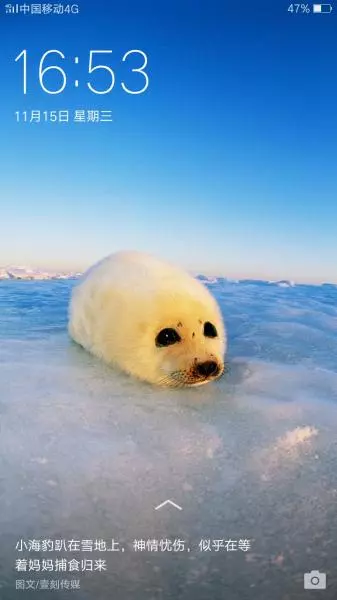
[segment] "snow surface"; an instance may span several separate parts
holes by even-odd
[[[315,568],[328,573],[328,588],[323,598],[335,598],[337,587],[337,409],[337,286],[282,286],[268,282],[231,282],[218,277],[207,284],[219,301],[226,320],[229,340],[228,373],[219,381],[203,387],[181,391],[161,390],[130,378],[99,362],[68,340],[66,329],[68,298],[74,281],[27,281],[3,280],[0,286],[0,599],[8,600],[29,595],[15,590],[15,579],[39,579],[39,573],[15,574],[16,558],[47,558],[45,554],[15,551],[18,539],[117,539],[126,552],[95,553],[95,558],[107,558],[107,573],[56,574],[44,573],[42,578],[81,578],[81,590],[71,592],[80,600],[155,600],[223,600],[297,600],[303,598],[303,573]],[[132,548],[133,539],[162,539],[187,539],[191,552],[135,552]],[[199,539],[252,539],[252,549],[247,552],[199,552]],[[28,597],[64,599],[66,592],[35,592]],[[168,498],[182,506],[182,511],[167,507],[155,512],[154,507]],[[92,554],[50,553],[47,557],[92,558]]]

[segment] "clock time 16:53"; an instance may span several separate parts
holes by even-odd
[[[57,49],[52,49],[45,51],[39,62],[38,75],[39,84],[45,93],[54,95],[62,93],[69,84],[67,72],[64,67],[66,57],[64,53]],[[92,75],[91,80],[84,83],[92,93],[102,95],[110,93],[115,86],[116,82],[115,72],[111,67],[104,63],[108,56],[112,54],[112,50],[90,50],[88,60],[88,75]],[[130,73],[135,74],[128,77],[128,85],[123,81],[120,82],[121,87],[126,93],[135,95],[144,93],[147,89],[149,85],[149,79],[146,69],[148,61],[147,56],[142,50],[137,49],[133,49],[126,52],[121,59],[123,63],[130,64],[131,55],[134,57],[131,64],[140,63],[137,67],[130,68]],[[15,62],[22,62],[23,93],[27,94],[28,86],[27,77],[28,51],[24,48],[15,59]],[[52,88],[47,83],[46,73],[57,75],[59,83]],[[105,77],[107,83],[102,87],[98,87],[95,83],[95,74],[99,73]],[[54,64],[50,64],[50,59],[56,60],[61,61],[62,66]],[[75,64],[79,64],[79,57],[75,56],[73,60]],[[74,84],[76,88],[79,84],[79,80],[75,79]],[[130,84],[131,79],[135,80],[133,85]]]

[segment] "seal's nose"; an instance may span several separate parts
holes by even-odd
[[[200,363],[196,365],[196,370],[198,374],[204,377],[208,377],[214,375],[215,375],[219,372],[219,368],[217,362],[213,361],[205,361],[207,362]]]

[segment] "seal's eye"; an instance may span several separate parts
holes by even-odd
[[[212,323],[208,322],[205,322],[204,327],[204,335],[205,337],[214,338],[218,336],[217,331],[215,327]]]
[[[158,333],[158,334],[155,341],[157,347],[169,346],[178,342],[182,339],[181,338],[177,332],[172,328],[166,328],[162,330]]]

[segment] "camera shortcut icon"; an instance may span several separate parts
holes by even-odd
[[[326,580],[326,574],[315,570],[312,571],[304,574],[304,589],[310,590],[315,589],[322,589],[320,590],[326,589],[327,585]]]

